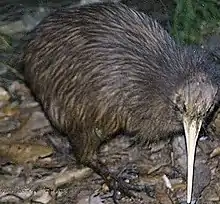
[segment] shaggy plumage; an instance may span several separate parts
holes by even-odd
[[[78,8],[73,8],[58,10],[44,19],[29,35],[30,39],[27,43],[22,61],[25,67],[25,78],[36,97],[40,101],[45,112],[53,125],[62,132],[68,135],[71,140],[77,159],[84,164],[94,168],[96,161],[94,155],[100,144],[104,141],[121,132],[136,134],[137,141],[144,142],[154,141],[184,131],[183,120],[184,116],[191,119],[197,118],[204,120],[219,99],[218,90],[220,73],[211,66],[203,53],[177,45],[168,34],[158,23],[147,16],[121,4],[109,3],[88,5]],[[100,167],[96,172],[102,174]]]

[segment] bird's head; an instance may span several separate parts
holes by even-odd
[[[181,114],[182,119],[183,118],[187,118],[188,121],[198,120],[202,120],[206,117],[207,113],[209,113],[215,105],[217,101],[218,86],[217,84],[212,82],[212,81],[209,77],[202,73],[197,73],[197,75],[191,76],[184,80],[184,83],[179,86],[175,94],[174,99],[174,103],[175,105],[178,109]]]
[[[188,165],[187,188],[187,203],[191,202],[192,189],[193,177],[194,161],[196,145],[198,137],[203,121],[207,115],[212,110],[215,105],[217,101],[218,85],[213,82],[207,74],[202,73],[198,73],[194,75],[187,76],[182,84],[178,87],[173,100],[175,105],[179,111],[181,119],[182,120],[185,133],[186,142],[188,159]]]

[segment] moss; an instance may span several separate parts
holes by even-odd
[[[176,39],[178,41],[189,44],[193,43],[200,44],[203,42],[205,37],[213,33],[220,33],[220,0],[175,0],[175,10],[172,16],[172,28],[171,33]]]

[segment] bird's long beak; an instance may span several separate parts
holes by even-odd
[[[201,119],[189,119],[189,118],[185,116],[183,119],[184,128],[186,141],[187,151],[188,162],[187,169],[188,173],[187,174],[187,203],[189,203],[191,202],[192,192],[193,180],[194,162],[196,146],[197,141],[200,130],[201,129],[202,121]]]

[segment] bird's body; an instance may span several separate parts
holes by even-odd
[[[142,142],[154,141],[172,135],[186,131],[187,122],[183,123],[185,116],[193,120],[198,118],[202,121],[218,99],[218,83],[219,73],[209,65],[205,56],[190,49],[176,45],[167,32],[155,21],[143,14],[128,8],[122,4],[106,3],[89,5],[78,8],[65,9],[59,10],[45,18],[29,35],[33,38],[28,41],[25,50],[23,60],[25,68],[25,78],[36,97],[41,103],[43,108],[51,122],[57,129],[69,136],[78,161],[89,166],[98,148],[102,142],[121,132],[135,134],[138,140]]]

